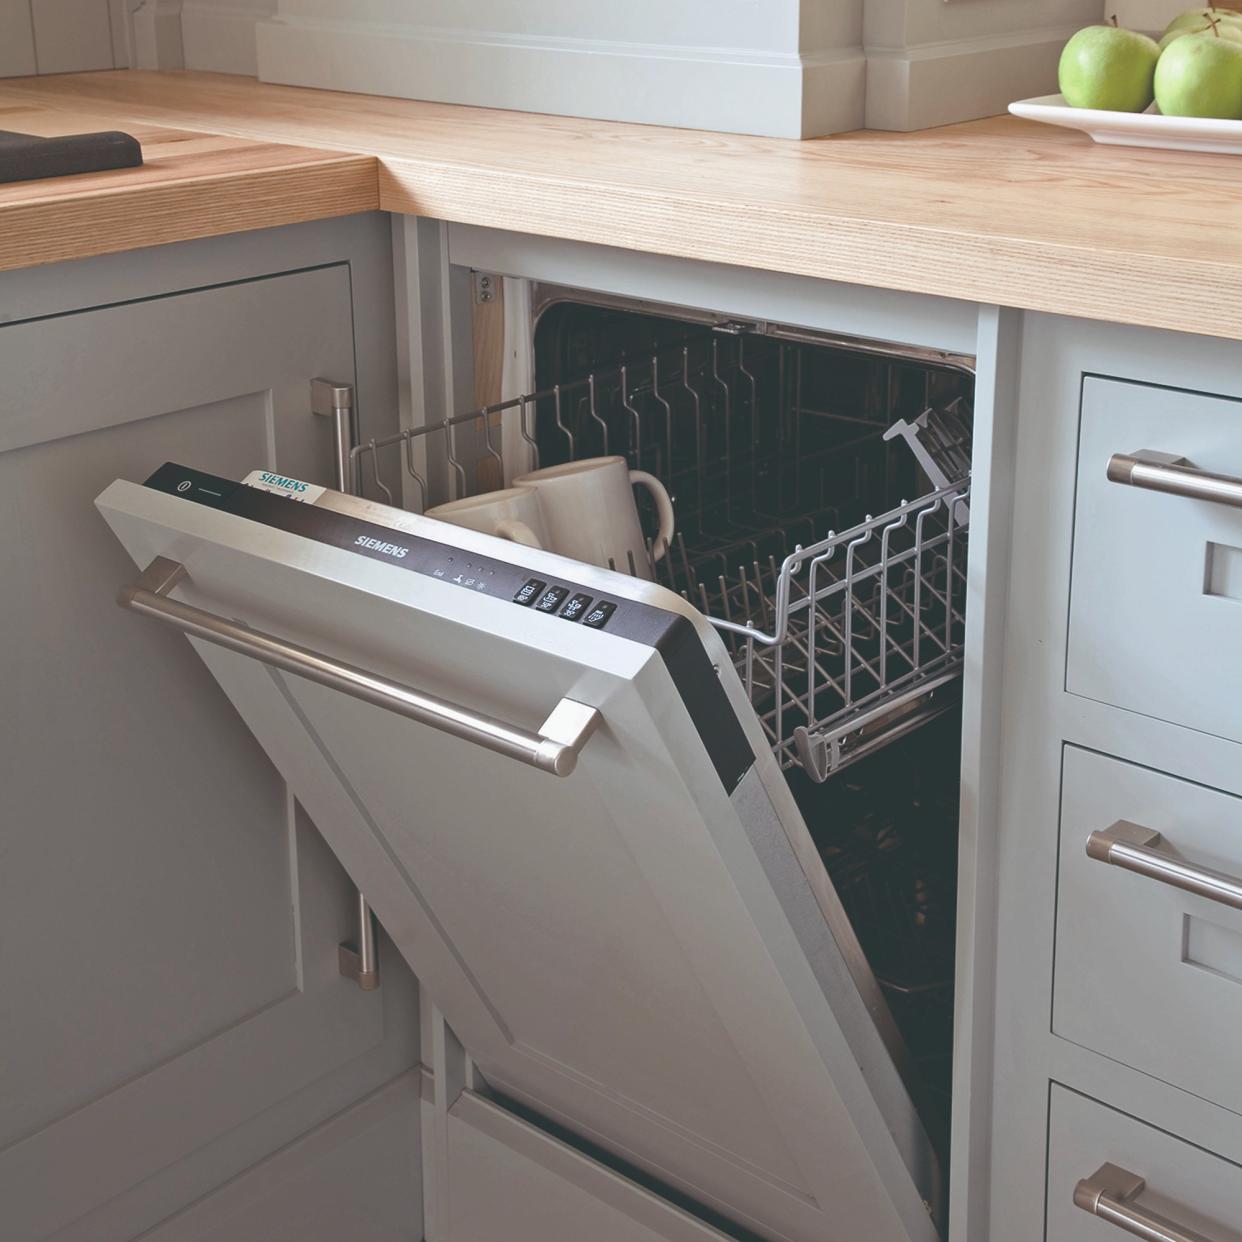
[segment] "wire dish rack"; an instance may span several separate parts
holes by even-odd
[[[801,766],[817,782],[952,706],[962,663],[970,484],[968,379],[908,360],[878,359],[845,379],[821,346],[765,335],[701,330],[676,344],[529,394],[359,445],[352,452],[356,483],[368,480],[394,505],[391,471],[399,458],[413,506],[498,488],[525,469],[614,453],[663,480],[674,500],[679,530],[670,549],[647,547],[647,564],[609,567],[650,577],[685,597],[719,630],[781,766]],[[915,497],[869,513],[864,506],[907,486]]]

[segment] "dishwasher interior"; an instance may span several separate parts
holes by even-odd
[[[947,1153],[952,1031],[962,665],[974,375],[972,359],[702,313],[683,313],[535,284],[530,391],[353,450],[354,478],[413,508],[505,486],[524,470],[613,453],[662,480],[674,500],[678,530],[668,550],[648,545],[647,574],[696,606],[719,630],[919,1073],[918,1101],[930,1136]],[[654,513],[643,513],[645,530],[655,531]]]

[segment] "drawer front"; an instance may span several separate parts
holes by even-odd
[[[1222,503],[1167,494],[1109,481],[1105,471],[1111,455],[1149,450],[1181,457],[1202,470],[1242,478],[1242,402],[1089,376],[1083,383],[1066,683],[1070,692],[1234,740],[1242,740],[1242,661],[1236,657],[1242,640],[1242,510]]]
[[[1056,935],[1053,1029],[1057,1034],[1237,1112],[1242,1112],[1242,1075],[1238,1071],[1238,1032],[1242,1030],[1242,911],[1126,868],[1178,861],[1197,874],[1205,869],[1242,880],[1242,798],[1069,746],[1064,753]],[[1091,834],[1104,833],[1121,820],[1161,835],[1155,840],[1129,829],[1128,839],[1138,850],[1113,849],[1114,863],[1087,854]]]
[[[593,1242],[730,1242],[722,1234],[676,1206],[480,1096],[464,1091],[453,1105],[447,1117],[447,1236],[432,1242],[549,1242],[554,1239],[581,1239]]]
[[[1204,1242],[1242,1242],[1242,1167],[1055,1083],[1050,1098],[1046,1222],[1046,1242],[1121,1242],[1131,1236],[1159,1239],[1203,1238]],[[1095,1191],[1105,1187],[1104,1196],[1096,1201]],[[1183,1232],[1168,1231],[1169,1223]]]

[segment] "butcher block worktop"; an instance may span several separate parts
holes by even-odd
[[[912,134],[859,133],[801,142],[524,114],[260,84],[250,79],[194,72],[115,72],[0,81],[0,128],[46,133],[125,127],[143,140],[147,167],[0,187],[0,269],[376,208],[678,256],[1077,316],[1242,339],[1242,158],[1096,146],[1079,134],[1004,117]]]

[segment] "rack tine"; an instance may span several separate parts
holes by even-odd
[[[529,447],[534,468],[539,468],[540,456],[537,441],[530,423],[530,412],[533,408],[537,414],[536,397],[525,395],[520,398],[519,411],[519,429],[522,437]]]
[[[373,479],[376,486],[385,496],[390,507],[395,505],[393,494],[380,477],[378,458],[378,452],[375,439],[369,441],[368,447],[371,455]]]
[[[427,503],[427,489],[426,482],[420,474],[414,464],[413,447],[415,433],[412,429],[406,435],[404,441],[404,452],[406,469],[419,488],[419,495],[418,512],[426,511]]]
[[[945,555],[946,570],[944,640],[946,651],[952,647],[953,595],[954,545],[955,547],[954,525],[958,496],[952,496],[946,502],[946,521],[947,541]]]
[[[367,446],[362,444],[354,444],[349,451],[348,476],[347,480],[352,494],[361,494],[360,484],[361,472],[361,455],[367,451]]]
[[[665,446],[665,453],[667,468],[671,471],[673,467],[672,426],[672,410],[671,405],[659,392],[658,368],[659,360],[659,354],[653,354],[651,358],[652,380],[652,395],[662,408],[664,412]]]
[[[645,537],[644,542],[644,549],[647,565],[653,581],[659,581],[659,576],[657,569],[658,562],[655,556],[654,545],[654,540],[650,537]],[[667,559],[668,548],[664,548],[664,555],[662,559]]]
[[[456,498],[463,498],[469,494],[465,470],[463,466],[456,456],[455,423],[452,418],[445,418],[442,423],[446,440],[446,451],[448,462],[457,476],[457,485]]]
[[[695,452],[695,475],[699,482],[697,489],[697,509],[699,525],[702,526],[703,514],[703,481],[705,477],[704,460],[704,433],[700,395],[690,382],[689,347],[682,347],[682,384],[691,398],[694,414]]]
[[[564,435],[568,443],[570,460],[577,460],[574,434],[564,425],[562,411],[562,389],[560,384],[553,386],[554,409],[555,421],[558,428]]]
[[[505,479],[503,459],[501,453],[493,446],[492,437],[491,415],[484,409],[479,415],[482,425],[486,451],[496,463],[499,478],[503,488]]]
[[[639,413],[631,403],[629,393],[628,365],[622,364],[620,368],[620,386],[622,408],[629,414],[632,428],[630,457],[636,467],[641,468],[642,464],[641,429],[641,422]]]
[[[768,596],[763,587],[762,575],[759,561],[757,557],[752,562],[757,591],[761,604],[763,629],[770,631],[772,627]]]
[[[683,532],[678,532],[676,540],[688,586],[695,581],[696,576],[692,570],[688,555],[687,549]]]
[[[709,599],[705,585],[700,581],[696,584],[700,597],[700,611],[706,616],[710,617],[712,610],[710,606]]]
[[[600,426],[602,435],[603,455],[610,455],[609,440],[609,430],[607,422],[598,412],[596,396],[596,375],[592,372],[588,377],[588,404],[589,416]]]

